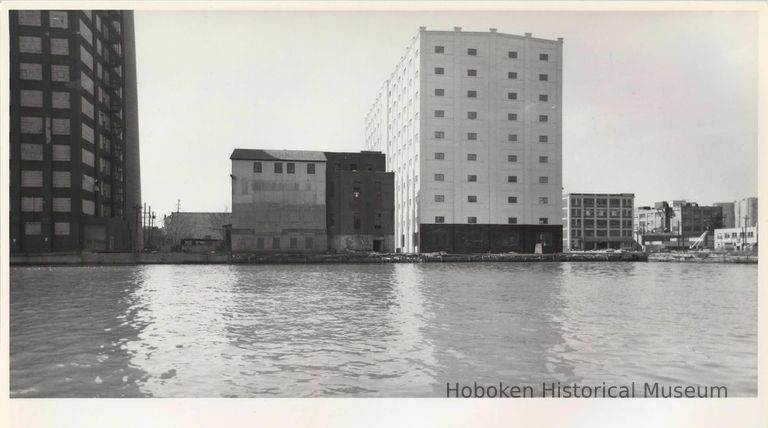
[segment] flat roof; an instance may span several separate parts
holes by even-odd
[[[234,149],[230,159],[233,160],[275,160],[296,161],[319,162],[326,162],[327,160],[324,153],[320,151],[281,150],[263,149]]]

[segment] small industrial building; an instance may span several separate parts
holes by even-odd
[[[719,250],[728,251],[735,250],[751,250],[756,248],[758,244],[758,231],[756,225],[755,227],[733,228],[715,229],[714,249]]]
[[[714,233],[715,229],[722,228],[724,216],[722,206],[700,206],[696,203],[683,200],[676,200],[669,202],[656,202],[653,207],[649,206],[638,207],[635,211],[635,239],[645,250],[666,248],[679,249],[689,248],[692,244],[702,248],[714,248],[715,244]]]
[[[164,218],[162,233],[165,250],[189,252],[198,252],[225,251],[229,249],[229,229],[232,219],[232,214],[227,212],[175,212]],[[144,238],[152,242],[152,236]]]

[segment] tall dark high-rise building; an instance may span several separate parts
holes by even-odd
[[[122,251],[141,247],[141,234],[136,232],[141,209],[136,70],[133,13],[129,11],[66,11],[25,10],[10,12],[10,209],[9,238],[11,253],[36,253],[86,250],[101,251]]]

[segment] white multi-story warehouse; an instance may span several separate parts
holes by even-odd
[[[366,120],[366,149],[386,153],[387,169],[395,172],[395,235],[398,247],[405,252],[505,252],[562,251],[561,205],[562,199],[562,39],[551,40],[499,33],[493,28],[489,32],[445,31],[428,31],[422,26],[378,94]]]

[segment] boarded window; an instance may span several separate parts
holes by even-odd
[[[64,11],[51,11],[49,14],[49,23],[50,27],[55,28],[68,28],[68,12]]]
[[[41,223],[39,222],[25,222],[25,234],[29,236],[36,236],[41,234]]]
[[[95,213],[95,205],[94,201],[83,199],[82,202],[82,210],[83,214],[92,215],[96,214]]]
[[[82,138],[91,143],[95,142],[94,141],[94,130],[89,126],[85,124],[82,124],[81,129],[81,134]]]
[[[66,118],[52,118],[52,135],[70,135],[70,119]]]
[[[51,50],[51,54],[56,55],[69,55],[69,40],[60,38],[53,38],[50,40]]]
[[[27,134],[43,134],[43,121],[41,117],[21,117],[21,132]]]
[[[26,63],[19,63],[19,71],[20,79],[27,80],[42,80],[42,64]]]
[[[53,108],[59,108],[66,109],[70,108],[70,94],[67,92],[52,92],[52,104]]]
[[[22,212],[43,212],[43,197],[21,197],[21,208]]]
[[[80,34],[86,41],[89,45],[92,44],[92,38],[93,38],[91,29],[90,28],[84,21],[80,20]]]
[[[52,145],[52,155],[53,161],[71,161],[71,150],[69,146],[63,145]]]
[[[91,94],[93,94],[94,84],[93,85],[93,80],[89,77],[83,72],[81,70],[81,87]]]
[[[93,167],[95,163],[95,158],[93,153],[88,150],[84,148],[82,150],[82,162],[87,165]]]
[[[54,212],[71,212],[71,198],[60,198],[54,197],[52,206]]]
[[[91,53],[87,51],[85,47],[81,45],[80,50],[80,58],[82,63],[86,65],[89,69],[93,70],[93,57]]]
[[[43,148],[42,144],[21,144],[21,159],[24,160],[40,161],[43,160]]]
[[[51,65],[51,77],[52,81],[61,82],[69,82],[70,80],[69,65]]]
[[[24,53],[42,53],[42,42],[41,38],[37,37],[27,36],[19,36],[19,52]]]
[[[18,13],[18,22],[20,25],[35,26],[41,26],[41,16],[40,11],[36,10],[19,10]]]
[[[55,222],[54,225],[54,234],[57,235],[62,236],[66,236],[70,235],[70,223],[64,222]]]
[[[21,106],[26,107],[43,107],[43,92],[38,90],[20,90],[20,102]]]
[[[71,188],[71,175],[69,171],[53,171],[53,188]]]
[[[94,190],[94,178],[83,173],[82,178],[82,189],[86,191],[93,192]]]
[[[81,99],[81,109],[82,113],[92,119],[94,118],[94,107],[92,103],[87,100],[83,97]]]
[[[21,187],[43,187],[43,171],[21,171]]]

